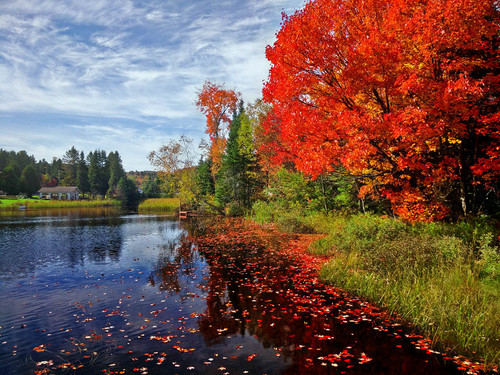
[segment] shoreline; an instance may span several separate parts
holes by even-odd
[[[8,211],[40,209],[59,208],[84,208],[113,207],[120,206],[121,202],[113,199],[97,200],[78,200],[68,201],[33,199],[18,199],[14,200],[6,199],[0,199],[0,211]]]
[[[430,348],[448,354],[447,358],[461,364],[464,369],[471,370],[471,366],[482,372],[498,373],[499,349],[498,320],[499,298],[498,279],[495,273],[486,268],[492,264],[481,252],[493,254],[498,250],[487,234],[478,235],[475,249],[467,242],[446,232],[440,233],[430,233],[432,227],[416,228],[393,219],[370,216],[355,215],[351,218],[327,217],[295,217],[300,225],[280,227],[280,222],[274,223],[279,231],[297,235],[307,239],[308,245],[303,255],[317,257],[323,261],[318,270],[318,276],[323,283],[346,291],[369,302],[410,325],[429,340]],[[301,232],[295,228],[309,228],[310,232]],[[320,238],[310,242],[311,236],[320,234]]]

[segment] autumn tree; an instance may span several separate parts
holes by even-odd
[[[165,190],[179,197],[184,204],[192,204],[194,200],[196,185],[195,177],[194,158],[192,146],[193,140],[182,134],[178,140],[171,140],[166,144],[162,145],[158,151],[153,151],[147,156],[150,162],[158,172],[158,176]]]
[[[285,16],[275,44],[267,48],[266,55],[272,66],[263,91],[265,101],[272,105],[272,114],[267,116],[266,127],[279,135],[274,161],[291,160],[298,169],[314,177],[341,167],[364,182],[361,193],[384,198],[390,201],[394,212],[410,220],[438,220],[460,210],[464,215],[478,211],[488,190],[498,186],[500,147],[498,104],[499,99],[498,8],[493,0],[421,0],[314,0],[291,16]]]
[[[235,109],[240,94],[232,90],[225,89],[224,86],[206,81],[198,94],[198,99],[196,103],[197,107],[206,117],[206,132],[210,138],[210,156],[212,160],[212,172],[214,176],[220,167],[223,153],[225,149],[229,125],[231,122],[231,115]]]

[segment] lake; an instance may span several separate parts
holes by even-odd
[[[74,209],[4,214],[0,217],[0,369],[1,375],[65,373],[88,374],[110,373],[123,374],[446,374],[460,373],[455,364],[432,352],[421,338],[398,324],[384,321],[382,312],[336,289],[322,285],[300,257],[279,252],[284,240],[261,242],[258,237],[227,236],[227,240],[208,236],[197,241],[194,223],[183,223],[169,216],[126,214],[110,209]]]

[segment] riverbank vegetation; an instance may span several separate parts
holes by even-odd
[[[495,228],[487,220],[453,223],[429,223],[409,224],[399,219],[367,214],[338,215],[312,214],[304,216],[297,212],[293,214],[282,212],[277,221],[281,230],[324,233],[324,237],[310,245],[309,252],[324,258],[325,262],[320,271],[321,280],[369,300],[411,323],[418,331],[431,339],[436,349],[450,353],[466,355],[473,358],[483,358],[488,365],[498,366],[500,349],[500,257],[493,235]],[[261,223],[269,218],[270,207],[258,203],[253,218]]]
[[[21,208],[33,210],[34,209],[59,208],[82,208],[105,207],[117,206],[121,205],[121,201],[114,199],[90,200],[76,200],[72,201],[64,200],[54,200],[19,198],[21,199],[0,199],[0,210],[18,210]]]
[[[179,210],[180,202],[179,198],[151,198],[144,200],[139,204],[138,209],[138,213],[158,213],[177,214]]]
[[[182,138],[152,153],[152,161],[164,186],[170,186],[183,203],[196,209],[233,216],[247,215],[259,222],[276,222],[284,232],[322,233],[326,236],[311,246],[311,251],[328,259],[320,274],[323,280],[369,299],[408,320],[443,349],[482,358],[494,365],[499,363],[499,286],[500,152],[498,8],[493,1],[455,2],[451,0],[415,2],[399,1],[312,0],[292,15],[285,15],[275,43],[265,51],[271,67],[262,98],[244,106],[239,92],[209,81],[198,92],[197,106],[206,117],[207,142],[201,145],[204,153],[198,164],[186,157],[190,142]]]
[[[116,199],[130,205],[136,204],[139,197],[138,190],[133,180],[127,177],[118,151],[107,153],[106,151],[98,149],[85,156],[84,152],[72,147],[60,158],[54,157],[50,163],[44,159],[37,161],[34,156],[30,156],[24,151],[17,152],[0,149],[0,193],[12,196],[23,195],[30,198],[35,195],[41,187],[76,186],[80,190],[82,198],[86,197],[96,201],[92,203],[73,203],[69,205],[100,206],[103,198]],[[53,202],[44,204],[55,207],[58,203]],[[68,206],[68,203],[59,203],[63,205]]]

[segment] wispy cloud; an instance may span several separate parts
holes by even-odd
[[[22,147],[30,151],[30,140],[15,141],[15,129],[27,125],[22,114],[33,114],[42,123],[48,123],[55,114],[67,120],[65,131],[59,131],[77,147],[80,140],[73,137],[66,129],[72,129],[75,134],[87,133],[104,143],[99,147],[111,150],[110,139],[132,136],[138,147],[156,147],[169,137],[186,129],[199,137],[203,135],[204,123],[203,118],[194,105],[197,90],[206,79],[221,82],[243,93],[245,100],[251,101],[258,97],[269,68],[264,56],[265,45],[272,43],[281,19],[281,13],[303,5],[303,0],[236,0],[216,1],[194,0],[139,1],[127,0],[94,0],[90,2],[78,0],[5,0],[0,3],[0,112],[9,116],[0,116],[0,128],[9,127],[12,138],[0,138],[0,147],[14,149]],[[37,147],[36,142],[48,142],[33,135],[31,149]],[[57,133],[56,126],[46,126],[53,131],[52,138]],[[135,166],[129,166],[137,169],[141,164],[138,160]],[[129,128],[119,127],[124,121]],[[70,121],[76,116],[79,121]]]

